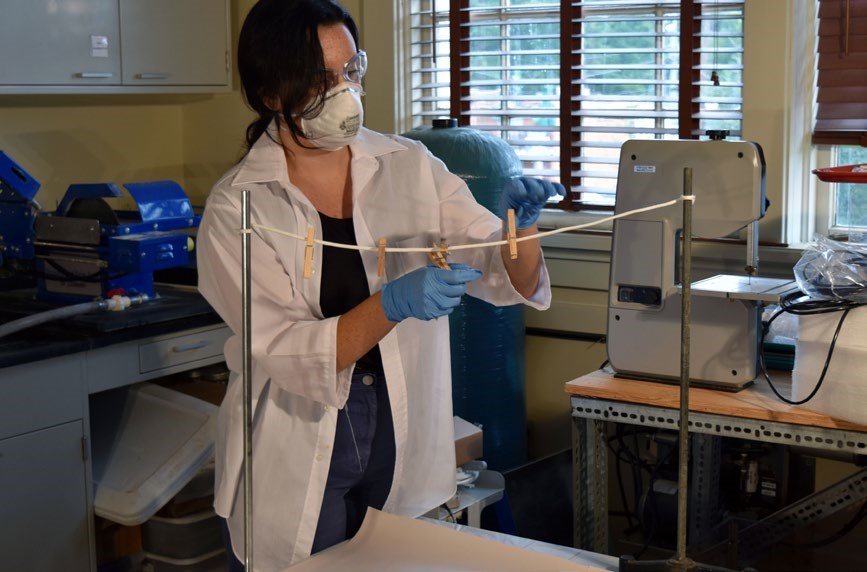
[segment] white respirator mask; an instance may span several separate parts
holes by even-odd
[[[319,114],[311,118],[302,116],[300,124],[304,137],[317,147],[325,150],[336,151],[351,143],[356,137],[363,123],[363,106],[361,101],[362,89],[358,84],[344,82],[337,85],[326,92],[322,108]]]

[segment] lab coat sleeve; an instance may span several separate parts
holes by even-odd
[[[312,316],[306,304],[293,302],[296,293],[291,280],[271,243],[254,227],[251,237],[251,264],[252,356],[254,369],[261,368],[272,382],[282,389],[328,405],[342,408],[348,396],[350,380],[349,370],[336,371],[337,318],[321,319]],[[240,213],[240,195],[236,201],[222,193],[210,197],[198,233],[198,254],[199,290],[230,328],[235,336],[227,344],[227,361],[231,369],[239,372],[242,325]],[[262,224],[262,210],[267,211],[267,205],[257,210],[254,196],[251,214],[254,223]]]
[[[447,244],[466,244],[501,241],[502,237],[502,222],[500,218],[477,202],[464,181],[450,172],[441,160],[427,153],[436,190],[439,195],[442,231]],[[550,306],[551,292],[549,276],[543,260],[538,269],[539,279],[536,291],[529,298],[525,298],[512,286],[498,247],[482,248],[454,251],[448,260],[463,263],[482,270],[484,274],[480,280],[469,283],[467,293],[494,305],[501,306],[523,303],[538,310],[545,310]]]

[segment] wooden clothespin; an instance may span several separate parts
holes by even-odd
[[[433,264],[442,269],[451,270],[451,269],[445,258],[448,253],[448,246],[444,242],[438,245],[434,242],[433,245],[433,250],[429,252],[429,256]]]
[[[378,243],[378,271],[377,273],[379,277],[383,277],[385,273],[386,239],[380,239]]]
[[[516,231],[515,214],[514,209],[508,209],[507,213],[508,235],[510,255],[513,260],[518,258],[517,235]]]
[[[312,275],[312,268],[314,245],[314,227],[308,227],[306,240],[305,257],[303,273],[303,277],[306,279]]]

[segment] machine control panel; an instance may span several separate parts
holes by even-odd
[[[620,302],[641,304],[651,306],[660,306],[662,299],[662,293],[660,288],[656,287],[637,286],[625,285],[618,286],[617,300]]]

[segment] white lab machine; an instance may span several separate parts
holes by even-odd
[[[693,238],[723,238],[749,226],[744,275],[722,275],[691,284],[690,355],[690,379],[693,384],[736,390],[748,386],[758,374],[761,305],[780,301],[780,296],[796,288],[794,281],[757,277],[758,220],[765,214],[765,163],[760,145],[751,142],[718,140],[629,140],[621,148],[615,214],[672,201],[684,195],[685,170],[690,169],[691,188],[685,191],[695,197],[693,212]],[[680,258],[683,206],[679,203],[616,220],[612,244],[607,330],[608,360],[619,375],[675,382],[680,378],[681,322]]]

